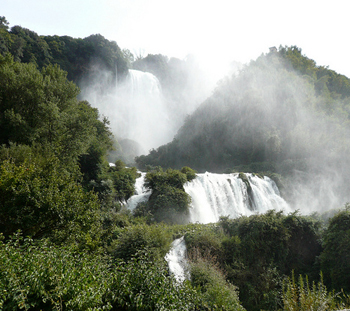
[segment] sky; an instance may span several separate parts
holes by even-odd
[[[203,1],[195,0],[60,0],[0,0],[0,16],[5,16],[11,27],[17,25],[30,29],[41,35],[66,35],[77,38],[84,38],[90,35],[99,33],[109,40],[116,41],[120,48],[130,50],[135,56],[145,56],[149,54],[161,54],[182,59],[191,54],[195,56],[212,71],[223,71],[232,62],[246,63],[269,51],[269,47],[290,46],[295,45],[302,49],[303,54],[316,61],[317,65],[327,66],[331,69],[350,77],[350,63],[348,59],[350,48],[348,41],[348,1],[344,0],[323,1],[305,0],[283,1],[263,0],[207,0]]]

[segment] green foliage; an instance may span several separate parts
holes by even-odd
[[[11,57],[0,57],[0,74],[1,78],[0,99],[0,143],[8,145],[14,143],[45,146],[44,149],[54,153],[67,168],[75,172],[77,161],[79,161],[80,171],[82,172],[84,185],[90,189],[89,185],[90,181],[100,182],[101,176],[108,168],[106,157],[107,151],[112,148],[111,133],[108,127],[108,119],[99,120],[98,110],[85,101],[80,102],[76,99],[79,90],[76,85],[66,79],[66,73],[55,66],[47,66],[40,72],[31,64],[14,63]]]
[[[153,225],[149,226],[144,224],[136,224],[138,225],[129,226],[120,231],[115,241],[110,248],[110,252],[113,252],[113,256],[127,261],[136,255],[140,251],[147,251],[152,258],[163,258],[169,250],[172,239],[171,233],[167,228],[161,225]]]
[[[177,284],[174,278],[169,275],[165,261],[151,259],[143,252],[126,262],[121,261],[115,266],[111,265],[109,259],[98,254],[76,253],[70,246],[60,247],[50,245],[46,241],[34,242],[28,239],[24,240],[18,235],[6,243],[0,242],[0,310],[15,310],[19,309],[32,310],[173,310],[196,310],[202,300],[201,294],[191,287],[190,283]]]
[[[36,33],[28,29],[24,28],[20,26],[15,26],[10,29],[10,34],[12,37],[12,43],[10,47],[11,54],[15,56],[16,60],[19,60],[26,63],[32,63],[40,68],[49,65],[52,58],[49,47],[46,41]]]
[[[40,36],[36,33],[20,26],[14,26],[9,30],[8,23],[4,17],[1,17],[0,32],[0,56],[10,52],[15,60],[24,63],[32,63],[37,67],[42,68],[50,64],[57,64],[64,70],[68,72],[68,78],[79,84],[82,80],[92,78],[97,74],[95,71],[96,67],[110,72],[112,78],[110,82],[115,82],[116,78],[122,78],[126,75],[130,61],[130,55],[120,49],[116,42],[105,39],[102,35],[96,34],[83,39],[77,39],[67,36]]]
[[[195,175],[194,171],[189,168],[184,168],[180,171],[171,169],[164,171],[160,168],[149,171],[146,175],[146,186],[153,191],[147,204],[148,210],[153,216],[155,221],[159,222],[162,221],[169,223],[184,223],[188,222],[189,207],[191,200],[189,195],[184,190],[183,185],[188,181],[187,176],[192,180]]]
[[[316,90],[319,94],[326,93],[332,94],[332,96],[336,97],[340,95],[344,98],[350,96],[350,80],[343,75],[339,74],[334,71],[322,66],[316,66],[315,61],[308,58],[302,54],[302,50],[296,46],[286,47],[279,47],[279,55],[287,61],[286,64],[287,68],[293,69],[304,75],[307,75],[311,77],[315,84]]]
[[[253,215],[249,217],[241,217],[234,220],[224,217],[221,218],[220,223],[224,231],[232,240],[233,246],[238,254],[244,258],[242,261],[247,265],[265,266],[273,262],[283,274],[289,274],[292,269],[300,273],[311,273],[316,257],[322,252],[321,243],[321,223],[318,221],[305,216],[300,216],[297,211],[286,216],[279,212],[269,211],[262,215]],[[228,262],[232,262],[236,256],[231,257]],[[229,241],[225,242],[230,245]]]
[[[238,297],[238,291],[237,287],[226,281],[226,276],[223,271],[225,246],[223,241],[226,237],[220,227],[214,224],[204,225],[197,224],[188,227],[185,237],[187,252],[187,256],[190,263],[189,271],[192,285],[200,290],[203,296],[202,307],[206,310],[245,310],[240,304]]]
[[[187,181],[190,181],[196,178],[196,174],[195,170],[192,169],[186,166],[182,168],[181,168],[180,172],[187,175],[186,176]]]
[[[198,253],[201,257],[206,258],[210,257],[220,262],[223,258],[223,254],[224,250],[223,247],[222,242],[225,238],[221,229],[215,225],[200,225],[200,227],[190,231],[186,233],[185,238],[187,249],[190,254],[193,252]],[[192,254],[196,256],[198,255]]]
[[[110,304],[104,300],[104,296],[109,290],[111,283],[111,277],[108,262],[102,257],[96,254],[76,253],[69,246],[61,247],[54,246],[44,241],[34,242],[29,239],[24,239],[19,235],[15,235],[13,239],[6,243],[0,242],[0,310],[17,310],[21,309],[30,310],[103,310],[111,308]]]
[[[185,223],[188,221],[189,205],[191,201],[190,197],[184,190],[173,187],[168,185],[164,185],[164,186],[153,191],[150,198],[148,203],[150,207],[151,212],[157,222],[163,221],[169,223]]]
[[[177,284],[174,278],[169,275],[165,262],[156,260],[151,260],[141,252],[136,258],[132,258],[127,264],[120,263],[117,267],[118,273],[115,274],[111,288],[113,304],[113,309],[120,310],[197,310],[197,306],[201,304],[201,295],[186,282],[182,284]]]
[[[80,169],[83,175],[83,178],[86,184],[87,183],[92,180],[98,181],[101,177],[101,174],[103,174],[109,166],[107,161],[106,156],[109,150],[112,149],[112,141],[111,137],[112,135],[109,128],[109,122],[105,117],[101,122],[99,119],[99,114],[97,109],[91,107],[89,103],[85,102],[83,107],[91,116],[90,125],[92,125],[93,130],[95,134],[91,141],[90,145],[88,148],[87,152],[79,156]]]
[[[127,168],[123,162],[119,160],[115,164],[115,166],[110,167],[108,173],[108,177],[112,180],[116,198],[118,201],[123,202],[127,201],[135,192],[135,180],[141,175],[137,171],[135,167]]]
[[[323,242],[324,250],[321,255],[321,268],[324,274],[324,278],[327,285],[337,290],[343,289],[346,293],[350,293],[350,215],[350,205],[346,203],[345,209],[341,211],[331,218],[329,222],[329,225],[324,235]]]
[[[165,184],[174,187],[178,189],[183,189],[183,186],[187,180],[187,178],[186,174],[181,172],[177,170],[169,169],[164,172],[164,171],[160,168],[148,172],[146,176],[146,187],[147,187],[153,190],[158,190]]]
[[[293,274],[291,278],[287,278],[283,285],[283,310],[288,311],[297,311],[320,310],[338,310],[345,307],[344,305],[339,303],[335,294],[331,292],[328,292],[326,286],[323,284],[322,275],[320,280],[317,285],[313,281],[312,286],[310,286],[307,275],[305,279],[300,275],[297,284]]]
[[[203,296],[201,304],[205,310],[245,310],[240,304],[236,287],[226,281],[222,272],[210,263],[202,259],[198,259],[196,262],[192,262],[190,267],[191,281],[192,285],[196,287],[201,291]]]
[[[76,98],[79,89],[74,84],[66,80],[66,74],[56,66],[48,66],[40,72],[31,64],[22,64],[14,62],[10,59],[0,58],[0,132],[0,144],[7,144],[13,142],[27,144],[39,143],[53,149],[62,161],[71,161],[87,151],[89,145],[96,134],[97,121],[96,109],[91,108],[86,102],[78,102]]]
[[[240,298],[244,307],[250,310],[277,310],[281,302],[280,292],[282,285],[282,279],[284,275],[290,275],[293,268],[299,273],[308,273],[312,278],[317,279],[319,271],[316,264],[317,258],[322,251],[320,239],[321,235],[321,223],[315,220],[295,213],[286,216],[279,212],[270,211],[262,215],[253,215],[249,217],[241,217],[233,220],[226,217],[221,218],[220,225],[225,235],[215,243],[222,249],[218,260],[222,268],[226,271],[228,280],[240,288]]]
[[[30,161],[26,160],[15,164],[13,160],[4,160],[0,167],[0,218],[1,230],[7,238],[18,230],[22,230],[24,235],[36,238],[49,237],[58,242],[69,240],[85,243],[94,243],[86,241],[96,237],[99,222],[97,197],[91,193],[86,193],[80,185],[66,172],[61,170],[57,160],[53,156],[43,160],[38,157]]]
[[[322,223],[319,221],[306,216],[301,217],[296,211],[286,216],[283,221],[283,226],[288,229],[289,237],[287,242],[288,256],[283,269],[283,273],[288,274],[292,270],[299,274],[308,274],[313,279],[317,279],[319,272],[318,260],[314,260],[322,253],[321,236],[322,238]]]
[[[0,55],[4,55],[9,52],[10,47],[13,41],[10,34],[8,32],[9,24],[5,17],[4,16],[0,16]]]

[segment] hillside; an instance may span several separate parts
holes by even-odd
[[[332,189],[337,188],[337,194],[341,196],[347,194],[348,177],[341,172],[350,171],[346,159],[350,147],[349,130],[350,108],[350,79],[326,68],[316,66],[315,62],[302,54],[298,47],[280,47],[278,51],[265,54],[244,67],[239,73],[224,79],[219,83],[213,95],[203,102],[197,110],[187,118],[172,142],[151,151],[149,155],[136,158],[137,165],[144,169],[147,165],[177,168],[189,166],[199,171],[229,172],[233,171],[266,172],[278,173],[289,179],[284,193],[291,200],[297,201],[297,192],[310,188],[310,196],[318,197],[312,191],[319,191],[322,197],[322,189],[328,187]],[[339,204],[343,200],[332,202],[333,196],[327,191],[323,199],[322,207],[327,209],[327,204]]]
[[[98,35],[82,39],[55,37],[41,37],[19,25],[8,29],[5,17],[0,19],[0,310],[205,310],[250,310],[339,310],[350,306],[350,230],[350,206],[324,214],[302,215],[296,211],[287,215],[274,210],[259,214],[251,209],[248,216],[221,217],[217,223],[188,223],[191,199],[184,186],[199,179],[195,171],[185,166],[179,170],[154,167],[143,175],[150,200],[141,203],[132,211],[125,208],[125,203],[135,192],[136,179],[141,175],[135,167],[127,167],[120,159],[109,164],[107,156],[114,143],[108,120],[87,102],[79,100],[79,89],[74,82],[99,72],[94,65],[110,67],[111,77],[117,61],[122,61],[115,53],[117,46]],[[279,52],[265,55],[245,67],[240,74],[223,81],[214,94],[188,118],[173,142],[139,158],[139,163],[177,167],[182,163],[192,163],[197,169],[230,170],[268,170],[304,180],[300,187],[311,184],[320,192],[309,201],[328,203],[329,191],[347,189],[348,113],[348,79],[326,69],[316,67],[314,62],[302,56],[298,48],[280,48]],[[176,279],[165,258],[179,236],[186,244],[188,279],[182,282]],[[246,175],[239,173],[239,182],[248,194],[253,192]],[[174,59],[166,71],[175,73],[162,81],[170,88],[170,81],[179,76],[169,68],[176,69]],[[300,76],[292,70],[300,61],[306,71]],[[222,175],[221,179],[232,186],[233,181]],[[254,179],[265,180],[257,174]],[[149,56],[143,65],[154,58]]]
[[[105,70],[109,71],[113,79],[120,78],[126,75],[128,68],[128,60],[127,56],[114,41],[109,41],[99,34],[91,35],[85,38],[74,38],[67,36],[43,36],[39,35],[33,31],[18,25],[9,28],[8,23],[5,17],[1,17],[0,24],[0,54],[12,53],[15,61],[19,61],[25,63],[32,63],[41,68],[50,64],[58,64],[60,68],[68,73],[68,79],[78,84],[85,79],[90,79],[97,74],[96,70]]]

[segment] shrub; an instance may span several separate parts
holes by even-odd
[[[194,230],[189,232],[185,235],[185,239],[187,247],[189,254],[194,253],[192,252],[198,253],[202,257],[206,257],[206,258],[210,257],[219,260],[223,259],[223,252],[222,241],[224,238],[224,236],[220,229],[214,225],[202,225]]]
[[[186,166],[184,167],[180,170],[181,172],[182,173],[186,175],[187,181],[190,181],[196,178],[196,172],[192,169]]]
[[[349,203],[345,205],[345,209],[341,211],[332,218],[329,223],[329,226],[324,235],[324,241],[323,245],[324,249],[321,255],[321,268],[324,274],[326,284],[337,290],[343,289],[346,293],[350,293],[350,205]]]
[[[108,261],[97,254],[89,255],[85,253],[76,253],[70,246],[60,247],[51,245],[46,241],[33,241],[29,239],[23,239],[21,235],[16,235],[6,243],[0,242],[0,310],[32,309],[37,310],[84,310],[93,309],[97,310],[108,309],[109,304],[103,300],[104,293],[108,290],[110,282],[110,273],[108,269]]]
[[[190,267],[191,283],[200,290],[203,296],[202,307],[205,310],[245,310],[239,303],[237,288],[225,280],[225,277],[218,267],[209,262],[206,261],[201,258],[197,258],[196,262],[192,262]]]
[[[43,161],[25,161],[21,163],[15,163],[11,160],[5,160],[0,166],[0,229],[7,238],[19,229],[23,231],[23,235],[35,238],[50,237],[58,242],[62,242],[68,239],[73,240],[86,239],[82,236],[89,234],[97,235],[99,225],[97,197],[92,193],[86,193],[80,185],[76,183],[73,177],[66,173],[59,167],[57,158],[51,157]]]
[[[147,310],[151,311],[156,310],[198,310],[197,307],[202,299],[201,295],[187,282],[181,283],[177,283],[174,277],[169,274],[167,265],[164,260],[160,261],[151,259],[145,252],[141,251],[132,258],[126,263],[120,262],[117,266],[117,272],[113,276],[113,281],[111,285],[111,290],[108,299],[112,304],[114,310]]]
[[[172,236],[169,230],[164,225],[152,225],[139,224],[127,227],[121,230],[120,234],[112,245],[110,250],[113,252],[114,257],[128,261],[140,251],[148,250],[149,255],[153,258],[163,258],[168,251],[169,251],[172,240]]]
[[[192,179],[194,172],[189,168],[184,168],[184,173],[177,170],[169,169],[164,171],[160,168],[156,168],[146,174],[146,186],[153,191],[152,192],[147,205],[149,211],[153,216],[155,221],[159,222],[163,221],[167,223],[184,223],[188,222],[189,207],[191,200],[190,196],[184,190],[183,186],[187,181],[187,175]],[[146,210],[142,212],[145,214]]]
[[[287,278],[284,283],[283,288],[282,301],[283,299],[283,310],[290,311],[328,310],[338,310],[345,306],[339,303],[338,303],[336,295],[333,293],[328,292],[326,287],[323,283],[323,279],[321,274],[321,279],[317,285],[313,282],[311,287],[309,284],[308,278],[306,275],[305,280],[300,274],[297,285],[295,281],[294,274],[293,272],[292,278]]]
[[[88,310],[199,310],[203,298],[201,292],[193,288],[189,282],[177,283],[174,277],[169,274],[165,260],[155,260],[144,251],[140,251],[127,262],[119,260],[114,266],[108,258],[98,254],[77,253],[74,248],[67,246],[61,247],[50,244],[46,241],[33,241],[29,239],[23,239],[21,235],[17,235],[6,243],[0,242],[0,310],[74,310],[80,311]]]

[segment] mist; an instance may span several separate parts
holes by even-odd
[[[150,55],[133,63],[134,70],[130,68],[126,76],[114,78],[112,73],[99,64],[91,64],[90,75],[80,82],[81,92],[81,98],[85,99],[94,107],[98,108],[101,115],[109,119],[111,131],[118,142],[120,151],[123,155],[123,160],[132,163],[134,158],[171,141],[187,116],[193,112],[212,92],[219,78],[217,74],[209,73],[206,68],[202,68],[193,55],[187,56],[184,60],[158,55]],[[164,71],[159,71],[159,65],[154,66],[151,62],[155,59],[163,63]]]
[[[248,67],[237,78],[233,79],[227,92],[233,93],[237,105],[248,105],[244,108],[253,110],[244,115],[244,123],[239,126],[245,130],[252,133],[253,143],[262,145],[265,152],[264,159],[276,163],[276,171],[284,176],[283,194],[294,209],[299,209],[302,213],[323,212],[329,209],[342,207],[350,199],[349,192],[349,179],[350,165],[347,161],[349,146],[349,120],[341,109],[343,104],[340,99],[332,101],[329,93],[317,92],[309,77],[288,69],[277,56],[272,53],[264,57],[258,59],[255,64]],[[326,105],[334,105],[328,109]]]
[[[127,161],[132,162],[134,157],[152,151],[150,155],[139,158],[138,164],[164,165],[179,168],[187,165],[199,171],[223,172],[236,171],[277,173],[281,175],[279,186],[283,196],[293,208],[308,213],[342,207],[350,198],[347,156],[350,145],[349,118],[347,112],[347,99],[330,93],[326,86],[327,79],[295,71],[291,65],[276,52],[270,52],[243,66],[232,62],[231,73],[217,82],[218,77],[205,71],[192,55],[183,60],[159,55],[151,55],[134,62],[126,77],[111,84],[111,78],[106,71],[98,70],[93,79],[83,83],[82,96],[108,118],[113,133],[128,156]],[[131,141],[134,145],[133,152],[127,152]]]
[[[349,120],[342,108],[344,104],[340,99],[332,99],[329,92],[317,92],[309,76],[300,74],[290,68],[289,71],[277,55],[272,53],[258,59],[255,64],[248,67],[231,83],[229,92],[233,92],[235,100],[237,105],[243,104],[247,105],[246,109],[256,111],[245,114],[243,127],[246,131],[255,133],[251,136],[257,136],[260,142],[254,141],[255,144],[263,143],[265,152],[264,159],[276,163],[276,171],[284,176],[283,194],[294,209],[299,209],[302,213],[323,212],[329,209],[342,207],[350,198],[348,173],[350,172],[350,165],[347,161],[349,146]]]
[[[268,53],[247,64],[237,73],[222,79],[211,96],[207,99],[187,118],[171,143],[161,147],[155,153],[137,158],[137,164],[143,166],[149,164],[177,167],[188,166],[200,172],[260,172],[277,176],[281,193],[294,210],[298,209],[304,213],[319,212],[342,207],[350,198],[349,179],[350,165],[347,160],[350,147],[350,142],[348,97],[329,91],[327,83],[331,78],[323,75],[316,77],[316,68],[312,60],[308,60],[311,67],[303,72],[295,71],[291,63],[276,51]],[[293,53],[299,53],[296,48]]]

